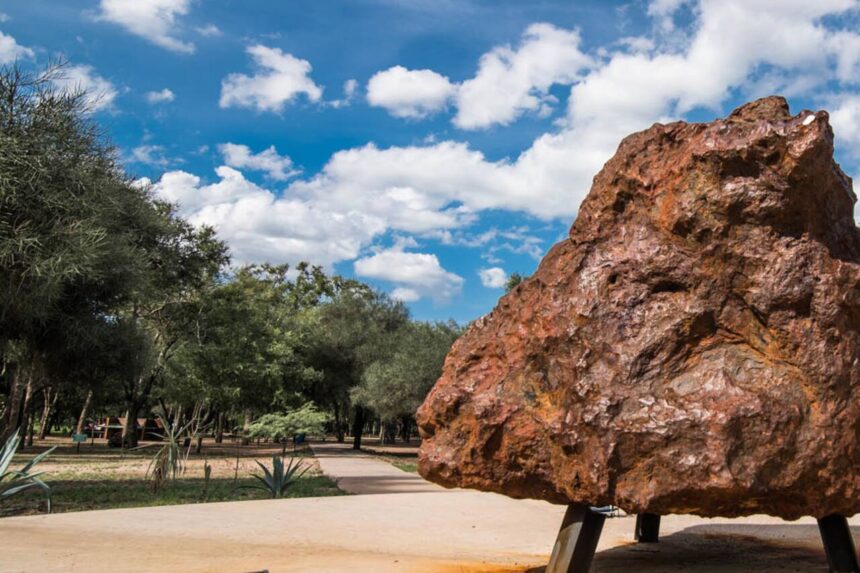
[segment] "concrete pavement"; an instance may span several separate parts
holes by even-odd
[[[38,573],[151,573],[169,571],[188,573],[245,573],[267,569],[271,572],[412,572],[425,573],[538,571],[546,562],[564,510],[560,507],[537,501],[517,501],[494,494],[465,491],[412,493],[221,503],[99,511],[0,519],[0,571]],[[813,519],[788,524],[769,517],[706,520],[685,516],[667,516],[662,523],[663,542],[655,545],[632,544],[633,518],[607,519],[593,571],[652,573],[679,572],[711,573],[724,572],[823,572],[827,569]],[[853,519],[855,537],[860,533],[860,519]]]
[[[445,490],[372,457],[332,445],[314,446],[324,472],[340,480],[342,488],[364,495],[338,497],[221,503],[99,511],[0,519],[0,572],[33,573],[150,573],[179,570],[184,573],[315,572],[415,572],[419,573],[538,572],[547,560],[565,508],[543,502],[511,499],[500,495],[462,490]],[[592,571],[607,573],[656,573],[677,572],[706,573],[776,572],[823,573],[827,567],[814,519],[790,523],[764,516],[736,519],[702,519],[689,516],[665,516],[662,523],[660,544],[637,545],[633,541],[634,518],[607,519]],[[855,538],[860,537],[860,517],[851,519]],[[396,492],[375,495],[378,490]]]
[[[405,472],[384,461],[360,451],[353,450],[349,444],[323,442],[311,444],[311,447],[323,473],[337,482],[339,488],[347,492],[355,494],[413,493],[446,491],[442,487],[427,481],[416,474]]]

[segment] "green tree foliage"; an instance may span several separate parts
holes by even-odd
[[[393,335],[393,351],[390,356],[372,363],[366,370],[359,385],[352,390],[351,395],[354,401],[370,408],[386,423],[400,418],[413,415],[441,374],[443,362],[452,344],[463,331],[456,323],[431,323],[413,322],[405,325]]]
[[[319,381],[310,388],[311,399],[332,412],[338,437],[342,440],[343,425],[346,421],[350,404],[350,391],[359,384],[367,369],[373,362],[389,357],[393,349],[393,335],[410,321],[408,311],[403,304],[364,285],[350,284],[341,286],[330,300],[305,314],[305,359],[320,375]],[[353,444],[356,449],[360,448],[367,413],[362,405],[356,403],[353,408]]]
[[[250,425],[249,438],[265,438],[286,445],[287,441],[300,434],[311,435],[319,435],[324,433],[326,423],[331,419],[329,415],[321,411],[311,402],[307,402],[299,408],[283,413],[278,412],[266,414],[257,419]]]
[[[190,286],[186,275],[199,273],[197,246],[215,251],[220,264],[226,251],[209,229],[196,230],[174,215],[170,206],[154,200],[147,190],[135,185],[122,171],[114,150],[87,113],[86,94],[55,91],[52,81],[63,74],[62,64],[35,75],[14,66],[0,70],[0,283],[0,344],[10,389],[0,431],[7,435],[17,423],[15,408],[22,400],[25,386],[30,388],[51,372],[45,358],[52,353],[54,372],[68,371],[55,357],[62,355],[72,358],[96,343],[90,335],[126,313],[135,321],[143,315],[135,311],[146,308],[152,318],[174,311],[168,303],[177,297],[161,296],[164,290],[175,293]]]

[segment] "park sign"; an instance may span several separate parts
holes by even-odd
[[[81,434],[73,433],[72,435],[72,439],[73,443],[85,443],[89,437],[85,434]]]

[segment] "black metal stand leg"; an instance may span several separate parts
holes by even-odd
[[[659,540],[659,531],[661,518],[658,514],[644,513],[642,514],[637,514],[634,538],[640,543],[657,543]]]
[[[860,568],[851,532],[845,517],[840,515],[831,515],[817,520],[831,573],[860,573]]]
[[[598,543],[605,519],[604,515],[592,512],[587,506],[575,505],[569,505],[555,543],[550,561],[544,573],[587,573],[590,568]]]

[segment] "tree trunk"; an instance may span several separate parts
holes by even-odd
[[[23,417],[21,425],[24,430],[20,447],[23,448],[25,444],[28,446],[33,446],[34,416],[35,418],[35,402],[33,399],[33,379],[31,375],[27,381],[24,400],[21,407]]]
[[[250,440],[248,435],[250,431],[251,419],[251,412],[249,408],[244,411],[243,436],[242,434],[241,444],[246,446],[250,444]]]
[[[24,373],[21,367],[17,365],[12,378],[9,394],[0,427],[0,439],[4,443],[9,436],[18,428],[20,407],[25,392],[25,388],[30,382],[32,375],[30,372]]]
[[[84,430],[84,426],[86,422],[86,417],[91,403],[92,395],[92,390],[88,390],[77,424],[75,432],[77,434],[82,434]]]
[[[383,444],[394,444],[397,433],[397,429],[396,422],[392,421],[386,421],[383,425],[384,431],[384,435]]]
[[[137,447],[138,443],[138,433],[136,427],[136,418],[140,408],[136,403],[131,402],[127,404],[127,409],[125,415],[125,421],[122,432],[122,448],[130,448]]]
[[[408,444],[410,441],[411,435],[412,421],[409,416],[405,416],[402,418],[401,435],[401,440]]]
[[[32,448],[34,440],[35,407],[35,402],[31,401],[27,409],[27,446]]]
[[[363,407],[357,405],[355,408],[355,415],[353,425],[353,449],[360,450],[365,421],[365,412]]]
[[[40,423],[39,439],[44,440],[49,433],[51,416],[53,409],[56,404],[59,392],[53,387],[49,386],[43,390],[44,402],[43,411]]]
[[[34,436],[35,414],[34,409],[32,406],[27,417],[28,422],[27,425],[27,446],[32,448],[34,441]]]
[[[203,435],[201,434],[197,436],[195,450],[195,454],[199,455],[202,451],[202,449]]]
[[[224,424],[224,413],[219,411],[217,418],[216,426],[215,443],[220,444],[223,442]]]
[[[335,435],[337,443],[343,443],[345,439],[342,422],[341,423],[340,410],[337,404],[334,408],[334,428],[333,428]]]
[[[56,400],[55,400],[49,423],[48,427],[50,433],[50,429],[57,428],[61,419],[62,412],[60,408],[56,404]]]

